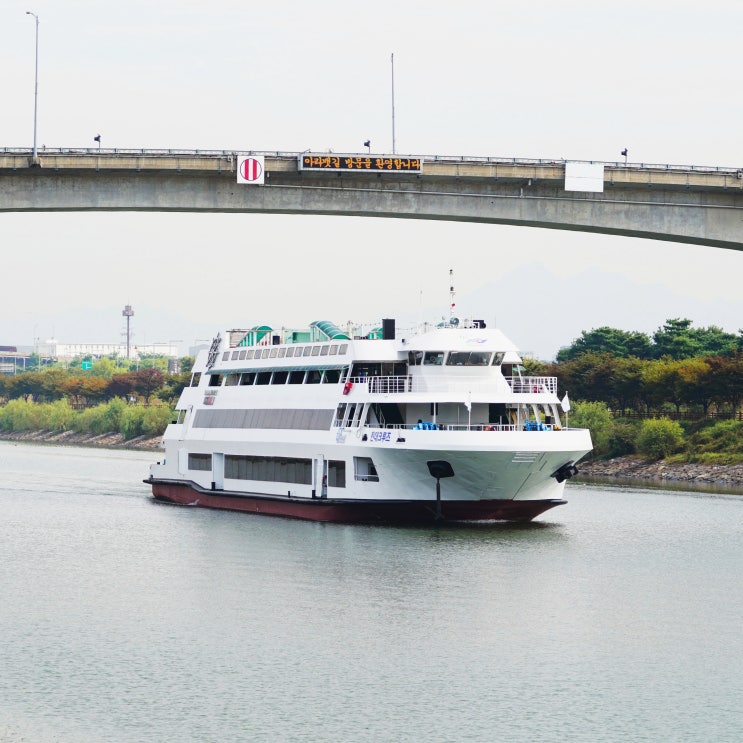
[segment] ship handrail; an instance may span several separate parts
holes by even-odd
[[[414,424],[390,424],[380,425],[366,424],[359,426],[346,426],[346,428],[362,431],[429,431],[433,432],[444,431],[508,432],[525,431],[552,431],[556,432],[568,430],[580,430],[564,428],[557,424],[547,423],[536,423],[532,421],[523,421],[519,424],[482,423],[474,424],[443,424],[427,421]],[[337,419],[333,424],[333,428],[343,428],[343,422]]]
[[[481,376],[472,376],[441,379],[410,375],[391,375],[387,376],[353,376],[347,380],[355,386],[365,387],[369,394],[433,393],[438,392],[492,392],[497,389],[495,379],[485,379]],[[544,376],[509,376],[504,378],[514,394],[557,393],[557,378]]]

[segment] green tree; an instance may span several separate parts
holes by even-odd
[[[569,423],[571,427],[586,428],[590,430],[594,448],[594,456],[602,456],[609,453],[614,432],[615,423],[611,413],[604,402],[577,402],[569,415]]]
[[[652,347],[650,339],[646,334],[635,331],[625,331],[605,326],[590,331],[582,331],[581,336],[568,347],[560,350],[557,355],[557,361],[565,361],[576,358],[584,353],[607,354],[617,357],[625,357],[634,356],[640,358],[652,358]]]
[[[638,452],[645,456],[656,460],[664,458],[677,451],[682,447],[684,440],[683,430],[678,422],[663,418],[649,419],[642,422],[637,436],[636,445]]]

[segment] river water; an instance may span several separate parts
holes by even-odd
[[[0,741],[79,743],[278,741],[381,742],[604,741],[743,741],[743,496],[569,484],[567,503],[526,526],[392,528],[319,524],[154,503],[142,481],[157,454],[1,443],[0,453]]]

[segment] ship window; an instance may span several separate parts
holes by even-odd
[[[244,360],[246,356],[246,350],[241,350],[239,353],[239,358],[240,360]]]
[[[328,465],[328,487],[346,487],[346,475],[345,477],[346,463],[342,460],[329,460]]]
[[[257,373],[256,380],[255,384],[260,385],[266,385],[270,384],[271,374],[270,370],[265,372],[261,372]]]
[[[272,384],[285,384],[287,380],[289,373],[288,371],[275,371],[273,375]]]
[[[320,355],[321,346],[313,346],[312,349],[311,356],[316,356]]]
[[[232,479],[284,482],[309,485],[312,481],[312,460],[307,458],[249,456],[225,455],[225,477]]]
[[[421,365],[423,358],[423,351],[409,351],[408,355],[409,365]]]
[[[489,364],[491,355],[489,352],[480,352],[472,351],[469,356],[468,365],[475,366],[486,366]]]
[[[338,353],[338,346],[334,345],[331,345],[329,351],[330,355],[337,355]]]
[[[328,355],[329,351],[329,346],[324,344],[321,348],[320,353],[323,356]]]
[[[254,349],[251,349],[247,351],[246,355],[246,359],[251,360],[249,359],[253,359],[254,355]]]
[[[278,351],[278,357],[280,358],[284,358],[286,354],[287,350],[286,348],[280,348]]]
[[[241,375],[240,385],[253,385],[255,378],[255,372],[246,372]]]
[[[223,353],[222,360],[225,361],[229,360],[230,355],[230,351],[226,351]]]
[[[192,387],[196,387],[198,386],[200,382],[201,374],[200,372],[196,372],[192,374],[191,385]]]
[[[211,374],[209,381],[209,386],[214,387],[221,386],[222,382],[222,374]]]
[[[303,356],[310,356],[312,352],[313,348],[310,346],[305,346],[303,350]]]
[[[305,372],[304,370],[296,370],[290,372],[289,379],[289,384],[302,384],[304,380]]]
[[[305,383],[308,384],[315,384],[320,383],[321,379],[321,371],[312,369],[307,372],[307,377]]]
[[[232,352],[232,360],[237,360],[239,356],[239,351],[236,350]]]
[[[372,459],[369,457],[354,457],[354,479],[358,481],[379,482],[379,477]]]
[[[494,354],[493,361],[493,365],[501,365],[503,361],[505,354],[504,352],[498,352]]]
[[[188,470],[210,471],[212,467],[211,458],[212,460],[211,454],[207,454],[189,453],[188,458]]]
[[[327,369],[325,373],[323,380],[324,383],[336,383],[340,381],[340,370],[336,369]]]
[[[439,366],[443,365],[443,363],[445,352],[441,351],[427,351],[424,356],[424,365],[434,365]]]
[[[293,357],[295,349],[292,347],[290,347],[286,349],[286,357],[289,358]]]
[[[234,386],[238,385],[239,381],[240,375],[239,373],[231,373],[226,376],[225,386]]]
[[[491,355],[489,352],[467,351],[465,352],[451,352],[447,360],[447,365],[460,366],[483,366],[489,364]]]
[[[270,349],[270,358],[276,358],[278,350],[276,347],[274,347]]]
[[[345,354],[347,353],[348,345],[349,344],[341,344],[339,348],[339,354]]]

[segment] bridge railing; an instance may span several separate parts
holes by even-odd
[[[38,150],[39,156],[59,155],[108,156],[114,155],[148,157],[163,157],[228,158],[243,155],[255,155],[291,159],[297,158],[304,153],[298,152],[280,151],[189,149],[104,148],[52,147],[43,147]],[[498,156],[436,155],[416,155],[425,162],[520,165],[527,166],[548,166],[563,165],[568,161],[564,159],[535,158],[537,159]],[[571,162],[603,162],[605,167],[628,170],[641,170],[721,173],[737,175],[742,172],[743,167],[646,163],[630,163],[595,160],[589,161],[571,160]],[[27,147],[0,147],[0,154],[21,155],[32,156],[32,149]],[[360,153],[332,153],[339,156],[356,155]]]

